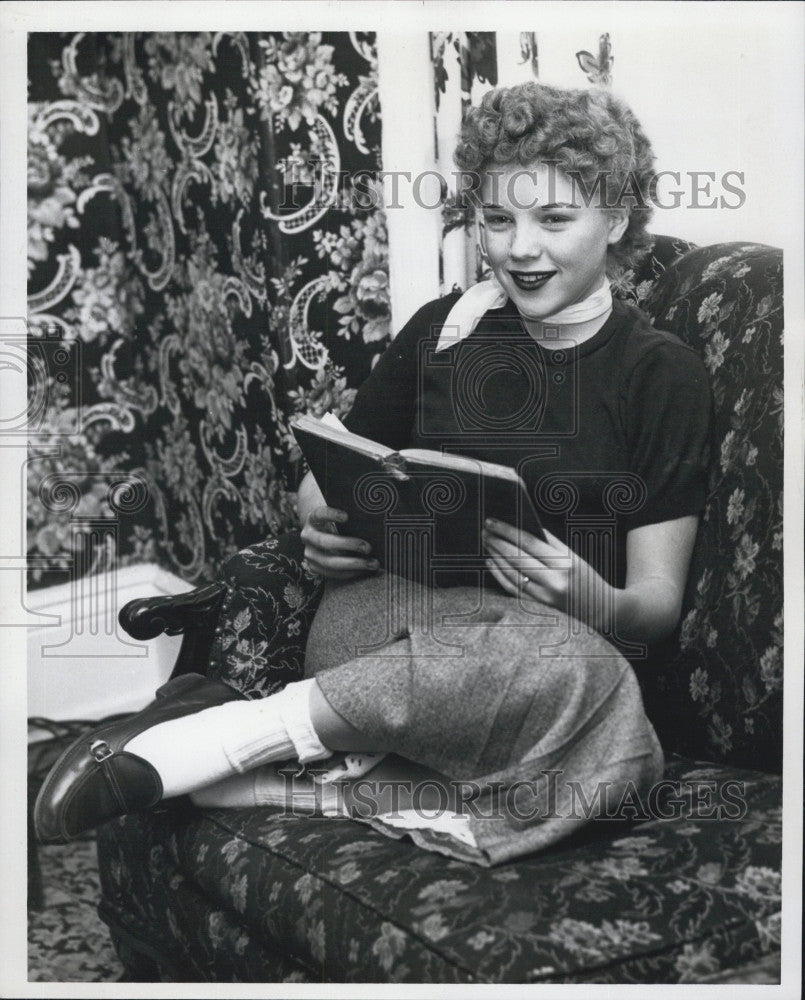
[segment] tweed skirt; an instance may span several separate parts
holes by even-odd
[[[660,743],[645,713],[639,686],[631,665],[609,642],[574,619],[544,605],[480,587],[431,588],[383,573],[346,582],[328,581],[307,642],[305,676],[315,676],[328,702],[342,717],[404,762],[413,762],[413,773],[440,776],[451,809],[461,808],[476,844],[471,849],[438,831],[408,831],[420,845],[484,864],[496,864],[554,844],[593,820],[614,818],[625,806],[634,806],[662,776],[664,764]],[[401,834],[375,817],[366,820],[393,836]]]

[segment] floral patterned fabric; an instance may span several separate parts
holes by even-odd
[[[226,682],[251,698],[263,697],[304,676],[305,643],[322,591],[321,579],[303,567],[304,546],[298,532],[294,531],[244,549],[225,564],[221,575],[229,590],[219,613],[219,621],[206,675]]]
[[[675,333],[700,352],[711,375],[715,402],[715,433],[708,501],[697,536],[679,634],[669,643],[662,663],[654,665],[644,681],[662,744],[678,753],[768,770],[782,768],[782,675],[783,629],[782,602],[783,490],[783,252],[762,246],[736,243],[696,249],[659,280],[643,303],[657,326]]]
[[[645,310],[645,304],[653,288],[665,271],[689,251],[694,248],[694,244],[687,241],[662,235],[654,235],[649,247],[634,267],[623,269],[609,278],[614,297],[631,303]]]
[[[156,562],[191,583],[213,578],[228,555],[293,524],[300,457],[288,425],[295,412],[344,411],[391,332],[385,218],[371,187],[379,162],[380,126],[374,36],[363,33],[192,33],[29,35],[28,227],[30,378],[33,409],[28,470],[28,539],[32,587],[119,563]],[[98,545],[92,520],[108,525],[107,543]],[[362,174],[362,202],[345,178]]]
[[[288,963],[298,966],[311,981],[488,982],[694,982],[779,949],[781,803],[779,779],[676,760],[669,767],[668,778],[679,782],[684,802],[681,818],[618,826],[491,870],[420,850],[408,841],[392,841],[354,821],[284,816],[271,809],[212,811],[203,818],[179,806],[155,815],[114,822],[100,831],[104,893],[102,915],[115,926],[154,942],[170,940],[172,961],[190,979],[265,981],[288,975]],[[691,798],[710,787],[715,803],[733,781],[747,807],[744,818],[720,822],[696,817]]]

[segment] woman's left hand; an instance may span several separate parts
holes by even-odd
[[[586,621],[597,616],[593,608],[581,606],[581,595],[597,595],[602,598],[608,585],[591,566],[544,528],[546,541],[542,541],[535,536],[500,521],[489,519],[485,522],[484,543],[488,556],[487,565],[500,586],[510,594],[536,600]]]

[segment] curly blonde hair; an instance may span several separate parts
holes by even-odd
[[[654,155],[650,143],[629,106],[605,89],[562,89],[533,81],[509,88],[498,88],[485,94],[479,107],[467,109],[453,158],[461,173],[473,175],[469,186],[463,185],[465,191],[476,189],[484,172],[517,164],[527,167],[538,161],[550,161],[575,180],[580,179],[589,193],[600,182],[599,197],[606,197],[605,205],[629,209],[629,223],[621,240],[609,248],[610,271],[632,266],[652,244],[645,228],[651,213],[649,188],[653,175]]]

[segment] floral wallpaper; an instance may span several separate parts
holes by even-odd
[[[295,412],[347,411],[357,386],[389,338],[388,254],[384,218],[375,198],[358,198],[348,179],[361,172],[365,195],[380,164],[380,117],[374,37],[359,33],[200,33],[29,35],[28,174],[28,251],[31,396],[42,403],[31,438],[28,468],[28,531],[31,585],[60,581],[78,564],[92,571],[117,563],[155,561],[192,583],[211,577],[228,554],[294,523],[295,492],[301,469],[288,421]],[[97,522],[116,526],[99,544]]]

